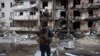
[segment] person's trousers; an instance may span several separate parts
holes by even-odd
[[[50,56],[50,46],[48,45],[43,45],[41,44],[40,46],[41,56],[45,56],[45,52],[47,55],[48,56]]]

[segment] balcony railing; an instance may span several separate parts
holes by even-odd
[[[39,16],[40,15],[32,15],[26,16],[27,15],[23,16],[15,16],[12,18],[10,19],[13,20],[38,20]]]
[[[29,5],[25,5],[17,4],[13,6],[13,9],[16,10],[23,10],[28,9],[37,8],[38,4],[36,3],[37,4]]]
[[[87,20],[100,20],[100,16],[88,16],[89,17],[85,19]]]
[[[77,17],[73,17],[74,20],[100,20],[100,16],[92,16],[84,17],[84,19],[81,18],[83,17],[79,16],[75,16]]]
[[[100,2],[94,2],[96,3],[92,3],[84,4],[76,5],[74,9],[87,9],[87,8],[91,9],[95,9],[100,8]]]
[[[38,28],[36,27],[31,28],[23,27],[10,27],[10,30],[19,31],[38,31]]]

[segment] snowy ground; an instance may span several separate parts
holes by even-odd
[[[15,38],[4,38],[0,37],[0,43],[9,43],[22,44],[38,44],[36,40],[25,39]]]
[[[89,36],[85,36],[84,38],[77,39],[75,43],[75,48],[71,49],[62,49],[62,50],[58,48],[57,44],[58,46],[58,40],[56,38],[52,41],[54,41],[51,45],[51,47],[53,47],[57,49],[59,56],[66,56],[70,54],[76,55],[79,56],[100,56],[100,43],[99,39],[97,39],[93,37]],[[34,44],[38,44],[36,40],[33,40],[21,38],[15,37],[16,38],[11,37],[9,38],[0,38],[0,43],[13,43],[22,45],[19,50],[12,52],[14,53],[10,53],[11,55],[12,56],[33,56],[33,54],[39,53],[40,54],[39,50],[39,46]],[[27,45],[34,45],[31,47],[29,46],[28,48]],[[17,48],[18,50],[17,45],[14,49],[16,49]]]

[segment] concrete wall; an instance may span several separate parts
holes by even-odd
[[[0,11],[5,13],[5,16],[2,18],[0,18],[0,21],[6,22],[6,26],[10,27],[8,26],[10,26],[10,22],[9,17],[10,19],[10,14],[13,10],[12,11],[12,7],[10,7],[10,3],[14,3],[14,0],[8,0],[10,1],[6,0],[0,0],[0,7],[2,2],[3,3],[5,4],[5,8],[1,8],[2,10]]]
[[[19,20],[27,20],[31,19],[36,20],[39,18],[39,13],[36,11],[16,11],[18,12],[14,12],[14,19]],[[30,12],[34,12],[36,14],[34,15],[30,15]],[[21,17],[20,12],[23,12],[23,15]]]

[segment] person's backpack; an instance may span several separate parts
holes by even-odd
[[[48,30],[48,37],[53,37],[54,35],[52,31]]]

